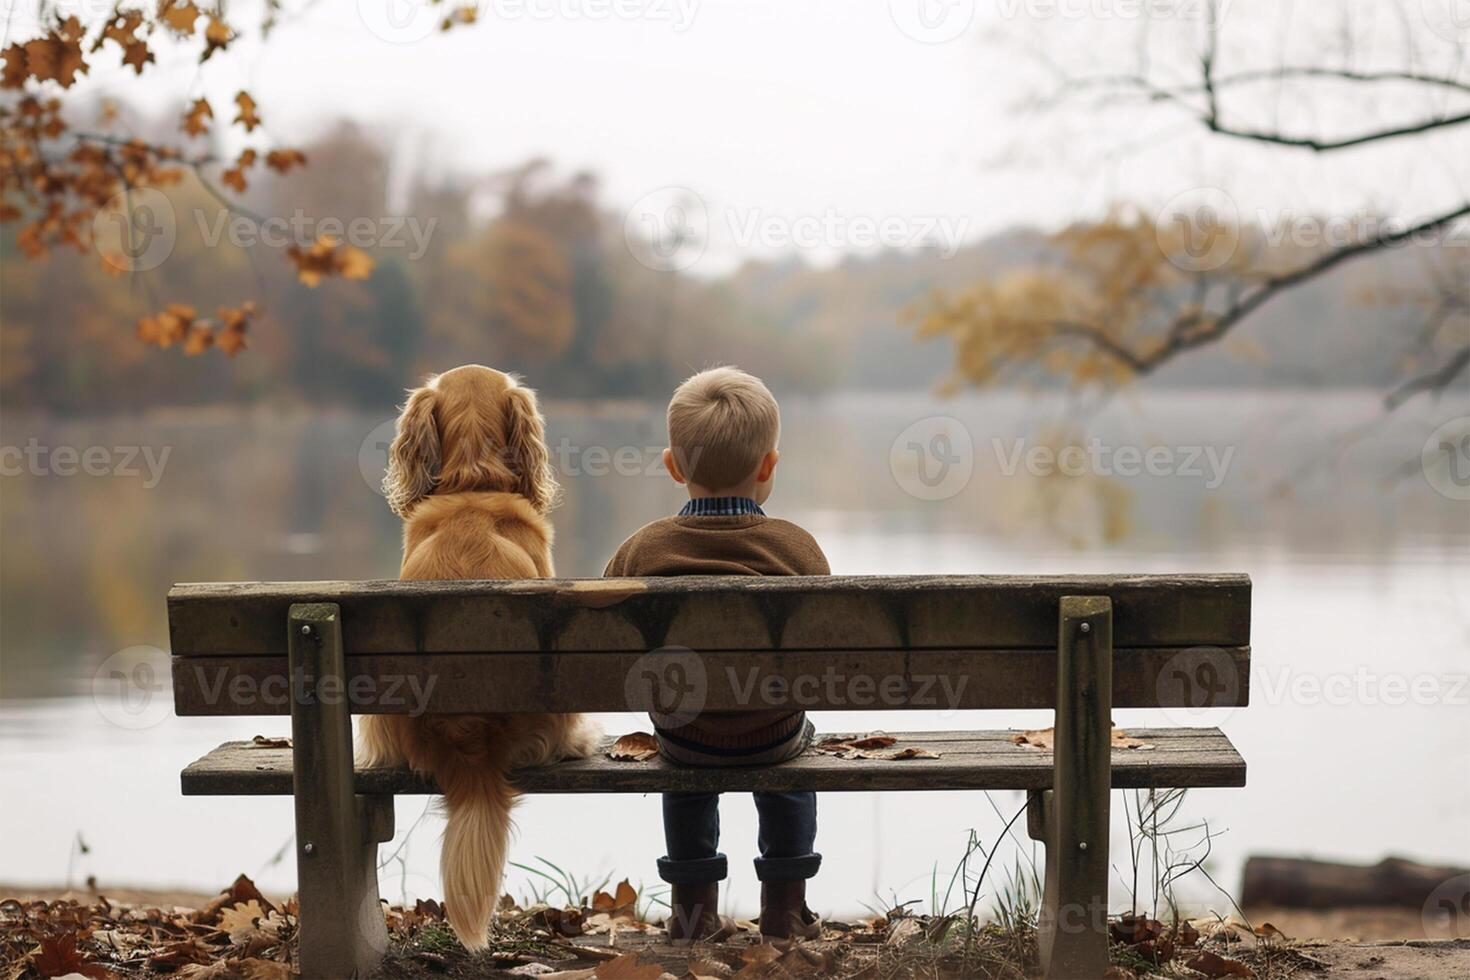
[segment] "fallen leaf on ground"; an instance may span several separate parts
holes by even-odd
[[[1261,938],[1271,940],[1288,940],[1287,936],[1269,922],[1263,922],[1253,930],[1255,935]]]
[[[40,976],[46,978],[64,977],[77,974],[97,980],[103,980],[113,975],[101,964],[86,960],[83,954],[76,948],[77,932],[69,932],[42,938],[40,945],[29,955],[30,963]]]
[[[1050,750],[1054,747],[1055,728],[1049,728],[1040,730],[1023,731],[1012,735],[1011,740],[1016,745],[1028,746],[1043,750]],[[1111,732],[1110,744],[1112,749],[1126,749],[1151,750],[1155,747],[1150,743],[1131,737],[1123,729],[1113,728]]]
[[[617,885],[613,894],[600,891],[595,892],[592,901],[592,909],[596,912],[618,913],[631,912],[636,904],[638,894],[626,878]]]
[[[665,972],[661,964],[657,962],[642,962],[637,953],[627,953],[613,960],[599,964],[590,975],[598,980],[660,980]]]
[[[196,921],[208,923],[216,922],[221,912],[226,908],[244,903],[255,902],[267,913],[276,911],[276,907],[265,898],[248,876],[241,873],[229,887],[197,914]],[[289,907],[286,912],[294,914]]]
[[[248,902],[227,908],[221,911],[218,925],[220,929],[228,934],[232,945],[243,945],[262,935],[274,936],[274,931],[268,932],[260,926],[266,914],[259,902],[253,900]]]
[[[1200,951],[1186,961],[1185,966],[1212,978],[1232,976],[1251,978],[1255,976],[1253,970],[1244,963],[1224,957],[1209,951]]]
[[[658,755],[659,749],[657,741],[653,735],[643,732],[636,732],[620,736],[606,751],[607,756],[616,761],[645,761]]]

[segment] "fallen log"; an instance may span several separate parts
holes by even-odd
[[[1306,908],[1335,908],[1359,906],[1396,906],[1421,908],[1435,891],[1460,876],[1470,876],[1466,869],[1428,866],[1397,858],[1387,858],[1375,865],[1354,865],[1287,858],[1252,856],[1246,862],[1243,877],[1241,905],[1246,906],[1268,906]]]

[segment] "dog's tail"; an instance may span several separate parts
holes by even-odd
[[[435,773],[444,795],[447,819],[441,855],[441,873],[446,899],[445,916],[460,942],[472,952],[487,946],[487,932],[500,892],[501,883],[508,852],[512,810],[516,796],[505,775],[495,767],[480,768],[463,759]]]

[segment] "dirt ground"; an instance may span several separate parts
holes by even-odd
[[[1425,936],[1425,924],[1416,909],[1367,908],[1318,911],[1283,909],[1248,909],[1252,923],[1269,922],[1290,941],[1239,952],[1263,980],[1314,978],[1325,980],[1470,980],[1470,924],[1460,922],[1460,936],[1451,936],[1448,922],[1436,935]],[[489,955],[471,956],[457,945],[427,947],[417,943],[395,943],[384,962],[382,976],[399,980],[451,980],[455,978],[488,977],[515,980],[537,975],[537,967]],[[658,961],[674,977],[686,976],[692,951],[667,944],[660,929],[629,932],[607,935],[577,937],[575,945],[588,948],[585,959],[556,962],[557,970],[590,970],[616,953],[636,952],[649,961]],[[854,936],[829,933],[827,941],[804,944],[811,963],[797,973],[774,972],[769,975],[822,975],[825,962],[854,964],[853,956],[877,956],[876,963],[890,968],[895,962],[883,949],[864,950],[854,946]],[[104,891],[114,904],[145,905],[165,910],[202,908],[217,897],[184,890],[144,890],[117,888]],[[746,932],[719,947],[696,948],[694,956],[711,962],[723,959],[735,974],[759,939]],[[0,898],[95,901],[98,895],[89,889],[73,890],[0,885]],[[907,973],[911,976],[960,977],[934,960],[931,972]],[[1202,975],[1175,965],[1159,976],[1196,978]],[[873,978],[905,975],[884,969],[872,971]],[[146,977],[155,974],[130,972],[128,976]]]

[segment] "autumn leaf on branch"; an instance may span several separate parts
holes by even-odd
[[[108,21],[102,33],[96,40],[91,49],[93,53],[99,51],[105,41],[112,41],[121,47],[123,63],[135,69],[135,74],[142,74],[144,64],[155,62],[155,58],[146,41],[138,36],[138,31],[145,24],[143,12],[137,10],[125,11],[115,10],[112,19]]]
[[[209,129],[209,120],[213,118],[213,111],[205,98],[197,98],[191,105],[185,114],[182,128],[189,136],[199,136]]]
[[[211,14],[204,33],[206,46],[200,57],[200,63],[207,61],[216,51],[223,50],[236,36],[226,22]]]
[[[255,164],[257,155],[254,149],[247,148],[240,153],[233,167],[225,169],[221,175],[221,181],[238,193],[243,194],[247,188],[247,183],[244,175],[246,170]]]
[[[350,280],[368,279],[375,263],[367,253],[353,246],[340,244],[333,237],[324,235],[305,248],[293,245],[287,249],[288,258],[296,264],[298,271],[298,279],[308,287],[314,288],[324,279],[335,275]]]
[[[200,12],[191,0],[164,0],[160,10],[159,19],[177,35],[186,37],[192,34]]]
[[[214,319],[199,319],[195,307],[180,303],[171,303],[161,312],[139,318],[136,331],[138,338],[146,344],[164,349],[180,343],[186,356],[196,356],[216,346],[232,357],[247,346],[245,337],[250,321],[257,313],[256,304],[248,301],[235,308],[220,307]]]
[[[146,270],[105,239],[105,229],[142,227],[149,203],[138,203],[140,191],[174,187],[190,169],[219,197],[205,179],[204,168],[218,165],[221,186],[238,195],[249,190],[249,169],[263,162],[272,172],[283,175],[307,164],[300,149],[245,147],[232,161],[109,131],[119,121],[114,100],[104,100],[98,118],[100,132],[78,131],[63,117],[61,101],[46,92],[70,88],[89,71],[91,57],[116,45],[123,63],[140,76],[156,56],[149,43],[163,35],[186,42],[199,37],[201,64],[227,48],[240,34],[224,17],[224,7],[202,8],[192,0],[157,0],[156,4],[116,7],[87,28],[76,16],[51,15],[30,38],[19,38],[0,49],[0,152],[0,222],[17,222],[14,239],[17,252],[34,261],[60,249],[95,253],[108,275],[139,274]],[[136,334],[145,344],[162,349],[176,345],[193,357],[215,346],[232,356],[247,347],[246,333],[257,311],[249,302],[220,308],[216,318],[201,318],[190,304],[170,303],[136,321]],[[330,276],[365,280],[375,264],[363,250],[324,239],[287,250],[300,280],[311,287]],[[181,118],[179,142],[209,134],[216,116],[207,98],[191,98]],[[247,91],[236,93],[232,122],[251,134],[262,125],[258,104]],[[262,29],[274,19],[268,12]]]
[[[305,166],[307,157],[300,151],[294,149],[270,150],[266,156],[266,166],[280,174],[284,174],[294,167]]]
[[[25,72],[37,81],[55,81],[64,88],[71,87],[78,73],[85,74],[88,68],[85,62],[80,42],[84,31],[74,15],[60,22],[45,36],[26,42],[24,46]],[[11,76],[7,70],[7,79]]]
[[[247,132],[251,132],[261,123],[257,111],[257,105],[251,96],[246,91],[239,91],[234,100],[238,108],[238,113],[233,121],[244,126]]]

